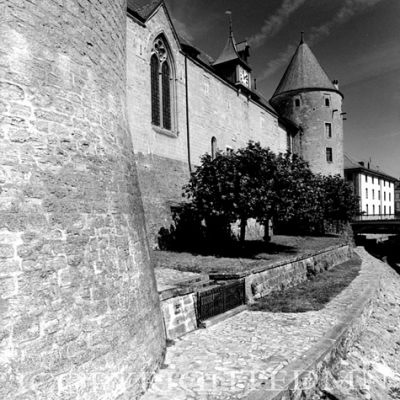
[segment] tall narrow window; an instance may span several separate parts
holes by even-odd
[[[330,123],[325,123],[325,134],[327,138],[331,138],[332,136],[332,124]]]
[[[154,42],[150,61],[151,73],[151,98],[152,120],[152,124],[161,128],[167,131],[173,130],[174,120],[173,116],[174,106],[174,75],[173,62],[167,45],[162,36],[159,36]]]
[[[295,100],[295,107],[300,107],[300,100],[301,99],[297,98]]]
[[[215,159],[217,151],[217,139],[214,137],[212,137],[211,142],[211,155],[212,159]]]
[[[157,56],[154,53],[151,58],[151,94],[152,116],[152,123],[155,125],[160,125],[160,103],[159,80],[159,61]]]
[[[162,66],[162,104],[163,126],[164,128],[170,130],[171,128],[171,108],[170,85],[170,69],[168,63],[164,62]]]
[[[293,152],[293,137],[288,131],[287,136],[287,151],[291,153]]]
[[[372,214],[375,215],[375,205],[372,206],[372,212],[373,210]]]
[[[328,163],[334,162],[333,161],[333,157],[332,148],[326,148],[326,159]]]
[[[330,99],[326,97],[325,100],[325,106],[328,107],[330,106]]]
[[[366,208],[366,213],[368,216],[369,212],[369,208],[367,203]]]
[[[367,200],[368,198],[368,188],[366,188],[365,191],[365,196]]]

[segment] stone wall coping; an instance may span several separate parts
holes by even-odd
[[[373,302],[382,285],[379,275],[379,271],[366,265],[365,261],[369,256],[363,247],[359,247],[355,250],[363,260],[362,269],[354,281],[358,286],[363,288],[362,294],[352,302],[352,304],[347,308],[346,313],[336,325],[328,331],[327,335],[307,352],[303,357],[290,364],[277,373],[274,377],[275,382],[281,382],[280,387],[274,390],[268,384],[272,385],[270,381],[262,388],[254,391],[243,398],[246,400],[273,400],[290,399],[294,398],[292,395],[297,384],[310,373],[312,373],[318,370],[318,363],[323,362],[331,362],[343,346],[347,351],[355,340],[349,340],[345,343],[351,327],[357,324],[357,322],[367,310],[369,305]],[[352,288],[348,287],[344,290],[350,297]],[[326,306],[328,307],[336,300],[334,299]]]
[[[289,264],[307,259],[318,255],[327,253],[351,245],[347,244],[340,244],[332,246],[316,251],[306,252],[296,256],[290,257],[268,264],[257,267],[251,268],[246,271],[234,273],[212,273],[208,275],[211,280],[229,280],[242,278],[251,275],[278,268],[284,265]],[[265,262],[268,263],[268,261]]]
[[[164,301],[174,297],[178,297],[194,293],[194,289],[190,287],[172,287],[159,292],[159,297],[160,301]]]

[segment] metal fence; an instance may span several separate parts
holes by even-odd
[[[217,315],[241,305],[245,303],[245,291],[244,280],[239,280],[237,281],[208,289],[201,292],[197,292],[197,316],[199,321],[202,321]]]

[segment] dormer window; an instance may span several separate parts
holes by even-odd
[[[173,131],[174,125],[174,112],[175,108],[174,99],[175,90],[174,83],[174,65],[167,43],[160,35],[154,42],[150,60],[151,80],[151,119],[153,126],[161,128],[164,131]]]

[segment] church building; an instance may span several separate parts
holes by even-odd
[[[256,90],[249,60],[250,56],[249,46],[246,41],[237,42],[230,25],[225,46],[215,61],[179,35],[175,29],[166,6],[162,0],[138,7],[135,0],[128,0],[127,20],[127,115],[135,153],[149,237],[154,243],[160,227],[169,227],[171,220],[171,208],[182,201],[182,189],[205,153],[214,154],[219,150],[235,149],[245,146],[250,140],[255,141],[277,153],[289,151],[300,154],[309,164],[315,173],[343,175],[343,147],[342,94],[339,90],[337,81],[331,82],[306,43],[302,38],[272,98],[268,101]]]

